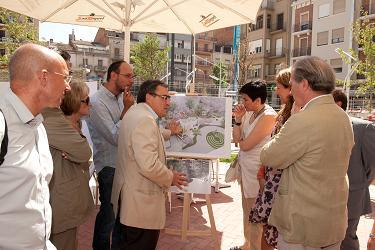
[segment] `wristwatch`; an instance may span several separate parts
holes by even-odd
[[[375,237],[375,233],[370,233],[369,236],[369,238],[374,239]]]
[[[243,122],[235,122],[235,125],[240,126],[242,123]]]

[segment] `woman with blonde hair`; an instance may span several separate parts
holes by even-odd
[[[93,200],[89,186],[89,167],[90,159],[92,154],[91,149],[86,139],[81,132],[81,117],[87,115],[89,111],[89,90],[87,86],[84,82],[73,82],[70,84],[71,90],[66,93],[62,102],[60,108],[52,108],[46,109],[43,113],[44,123],[47,133],[54,166],[53,176],[49,185],[50,191],[50,202],[52,209],[52,227],[50,241],[60,250],[73,250],[78,248],[77,236],[78,226],[84,223],[94,208]]]
[[[267,224],[269,216],[271,212],[274,198],[279,186],[279,183],[281,178],[282,170],[272,169],[272,166],[262,166],[259,172],[264,171],[264,185],[263,189],[260,189],[256,200],[250,212],[249,219],[251,223],[259,223],[263,224],[262,250],[273,249],[277,246],[277,241],[278,233],[276,228],[268,224]],[[279,97],[281,102],[283,105],[276,118],[276,123],[272,132],[272,136],[276,135],[280,130],[283,125],[290,117],[293,111],[294,99],[290,92],[291,88],[290,82],[291,69],[287,68],[279,72],[276,77],[276,92]]]

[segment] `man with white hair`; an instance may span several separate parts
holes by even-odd
[[[0,97],[0,106],[8,127],[8,142],[7,153],[0,168],[0,249],[56,249],[49,240],[52,216],[49,201],[49,190],[48,185],[52,177],[53,165],[45,129],[42,123],[43,119],[40,113],[45,107],[58,107],[60,104],[66,90],[69,90],[70,77],[66,63],[60,55],[50,49],[34,44],[27,44],[18,48],[9,61],[10,87]],[[0,141],[3,141],[4,127],[0,125]]]
[[[335,87],[335,75],[329,64],[317,57],[306,57],[293,64],[291,74],[291,90],[297,106],[303,107],[301,111],[293,115],[274,138],[263,147],[260,157],[263,164],[276,169],[283,169],[280,184],[270,216],[269,223],[275,226],[279,232],[278,250],[315,250],[319,249],[332,250],[338,250],[344,237],[347,226],[347,213],[348,185],[346,176],[349,160],[354,142],[352,126],[348,115],[336,105],[331,93]]]

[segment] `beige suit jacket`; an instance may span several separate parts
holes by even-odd
[[[334,103],[333,97],[329,95],[320,97],[310,102],[304,110],[292,116],[276,136],[264,146],[261,155],[261,160],[264,165],[279,169],[284,169],[270,217],[270,224],[275,225],[285,241],[312,247],[321,247],[340,242],[344,238],[347,225],[347,211],[348,185],[346,177],[350,154],[354,143],[352,127],[350,120],[346,113]]]
[[[120,202],[119,214],[121,223],[128,226],[147,229],[160,229],[164,228],[166,216],[165,205],[165,190],[171,186],[173,175],[172,171],[168,169],[165,163],[166,158],[165,154],[163,138],[156,122],[145,102],[134,106],[128,110],[121,122],[119,134],[118,147],[118,156],[112,191],[112,201],[115,213],[117,216],[118,206]]]

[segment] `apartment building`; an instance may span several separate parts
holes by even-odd
[[[200,33],[195,35],[195,56],[196,54],[195,63],[195,69],[196,67],[195,76],[195,92],[199,94],[206,95],[209,89],[213,84],[213,80],[208,76],[212,75],[213,69],[213,55],[214,43],[213,30],[208,32]]]
[[[345,64],[336,50],[338,48],[348,51],[353,45],[353,38],[351,29],[351,25],[354,21],[355,5],[355,0],[314,0],[313,7],[312,39],[311,54],[312,55],[320,57],[327,61],[333,68],[336,73],[336,78],[341,80],[345,79],[350,66]]]
[[[257,15],[255,23],[247,25],[246,35],[245,36],[249,45],[249,52],[252,56],[251,62],[252,66],[246,73],[246,80],[262,79],[268,82],[274,82],[275,75],[282,69],[288,67],[289,61],[290,35],[290,12],[291,0],[263,0]]]
[[[125,38],[124,32],[120,32],[111,30],[106,30],[102,28],[99,28],[94,40],[94,42],[100,44],[104,46],[109,46],[110,55],[110,59],[111,63],[124,59],[124,43],[125,45],[124,36]],[[139,42],[144,40],[145,33],[137,32],[131,32],[130,37],[130,49],[135,44]],[[160,41],[161,48],[165,48],[167,45],[167,38],[166,34],[162,33],[157,33],[158,37]]]
[[[291,21],[291,31],[290,62],[290,66],[297,60],[306,56],[311,56],[312,36],[312,26],[314,14],[313,9],[313,0],[296,0],[292,2],[291,7],[292,16]]]
[[[170,48],[169,57],[170,57],[169,64],[169,71],[171,74],[169,77],[169,89],[173,91],[180,92],[185,92],[186,81],[192,78],[192,74],[191,73],[192,69],[191,65],[192,45],[191,40],[192,42],[192,35],[176,34],[168,34],[167,37]]]
[[[229,87],[232,82],[234,78],[234,70],[233,43],[234,27],[221,28],[223,29],[214,30],[214,42],[213,59],[213,63],[216,64],[222,63],[225,68],[226,79],[220,79],[228,84],[225,86]],[[223,96],[225,88],[221,93],[222,97]]]

